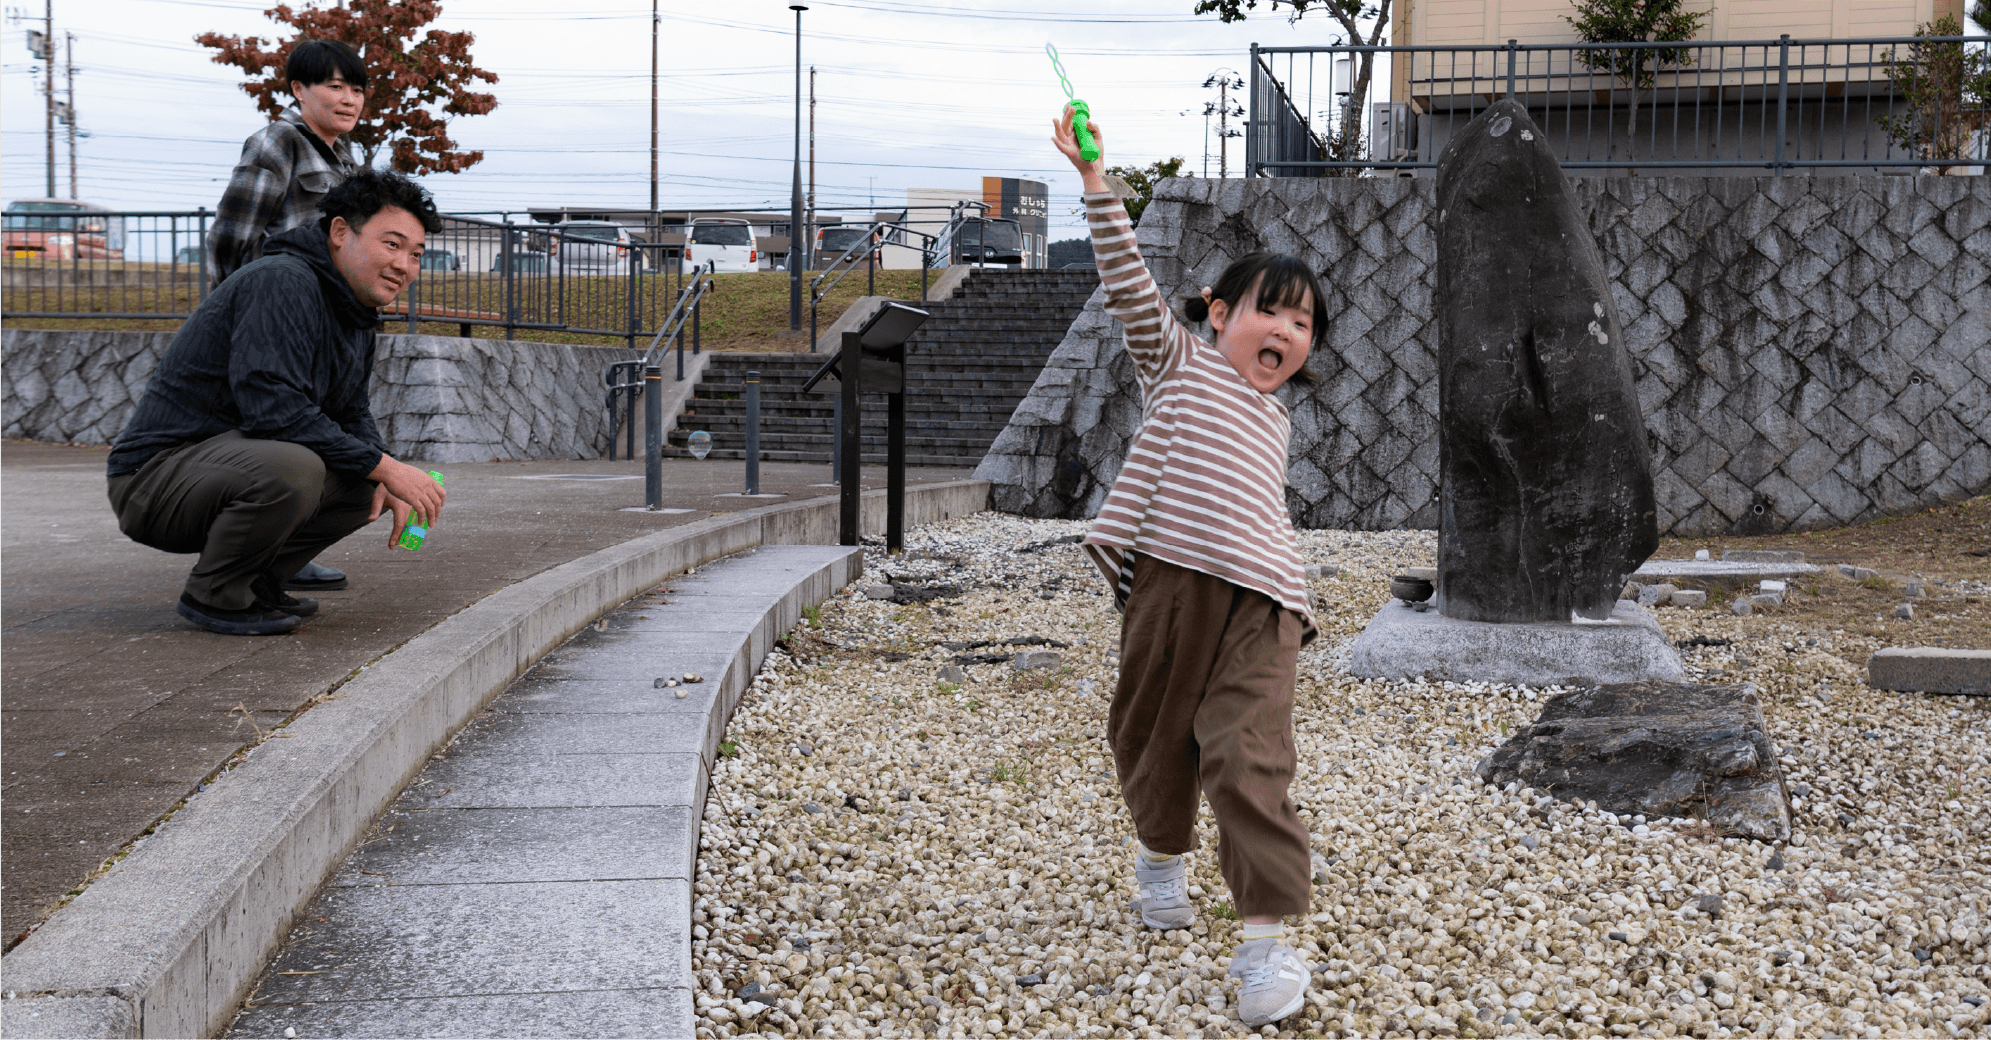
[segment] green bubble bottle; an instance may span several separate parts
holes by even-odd
[[[429,526],[423,522],[420,512],[412,509],[397,544],[399,548],[415,552],[423,547]],[[443,474],[435,471],[429,471],[429,475],[441,486],[444,482]]]

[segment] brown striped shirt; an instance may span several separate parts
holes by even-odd
[[[1108,193],[1084,196],[1096,261],[1106,293],[1106,311],[1123,324],[1128,352],[1135,364],[1143,402],[1143,421],[1130,446],[1128,456],[1084,544],[1107,579],[1124,598],[1127,553],[1145,554],[1261,592],[1302,617],[1305,643],[1317,636],[1295,536],[1283,497],[1290,432],[1288,411],[1279,401],[1250,387],[1213,345],[1182,327],[1162,300],[1135,244],[1135,234],[1122,202]]]

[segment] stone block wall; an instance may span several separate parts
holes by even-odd
[[[369,392],[374,414],[392,455],[438,463],[503,459],[575,459],[605,454],[611,429],[603,397],[601,370],[606,363],[638,356],[626,349],[450,337],[382,335]],[[0,340],[0,436],[67,443],[110,444],[123,427],[173,334],[77,330],[7,330]]]
[[[1661,532],[1675,535],[1752,534],[1839,524],[1936,505],[1991,490],[1991,183],[1982,177],[1684,178],[1576,178],[1620,308],[1651,443]],[[1158,188],[1138,235],[1157,284],[1171,301],[1214,281],[1231,259],[1260,248],[1292,253],[1320,272],[1331,317],[1327,343],[1308,363],[1313,382],[1280,391],[1294,418],[1286,498],[1296,525],[1313,528],[1435,528],[1438,463],[1433,180],[1393,179],[1166,180]],[[1091,517],[1117,474],[1140,411],[1119,324],[1103,313],[1103,289],[1074,324],[976,473],[992,481],[995,508],[1034,516]]]

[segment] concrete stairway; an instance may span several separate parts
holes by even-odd
[[[974,467],[1027,394],[1044,363],[1098,284],[1095,271],[1083,270],[975,270],[948,300],[927,304],[932,315],[914,340],[908,368],[907,461],[909,465]],[[828,394],[798,392],[799,385],[826,360],[825,354],[739,354],[712,354],[685,412],[667,436],[666,456],[684,456],[687,436],[700,429],[713,436],[712,457],[739,458],[744,454],[744,373],[760,371],[762,459],[769,461],[829,462],[832,439],[833,400]],[[865,398],[864,463],[885,462],[885,397]]]

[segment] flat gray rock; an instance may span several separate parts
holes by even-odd
[[[1677,652],[1649,613],[1632,601],[1616,601],[1610,621],[1509,623],[1458,620],[1432,610],[1417,613],[1399,600],[1391,600],[1372,620],[1351,647],[1349,672],[1364,678],[1407,678],[1420,675],[1432,680],[1493,682],[1515,685],[1581,685],[1649,680],[1680,681],[1686,676]]]
[[[1775,746],[1768,736],[1755,687],[1702,685],[1678,682],[1637,682],[1596,686],[1550,698],[1537,719],[1480,762],[1475,771],[1490,784],[1517,782],[1562,800],[1594,800],[1600,809],[1622,814],[1702,818],[1728,835],[1780,842],[1791,836],[1787,795]]]
[[[1870,685],[1882,689],[1913,692],[1966,695],[1991,695],[1991,650],[1938,647],[1889,647],[1876,652],[1869,660]]]

